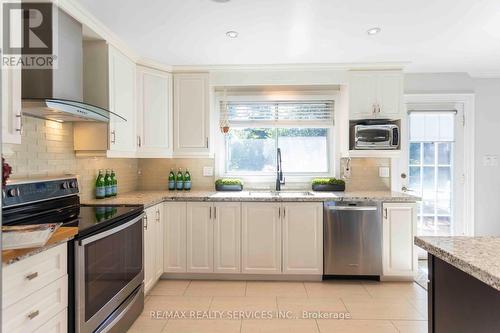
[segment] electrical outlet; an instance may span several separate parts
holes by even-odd
[[[214,172],[213,167],[204,166],[206,167],[203,167],[203,176],[208,177],[214,176],[213,175]]]
[[[390,176],[390,171],[389,167],[379,167],[379,177],[384,178],[389,178]]]
[[[498,155],[483,155],[482,163],[483,161],[483,166],[493,167],[497,167],[498,165]]]

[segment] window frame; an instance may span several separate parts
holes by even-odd
[[[239,92],[233,94],[221,92],[216,92],[214,100],[216,113],[214,128],[216,132],[216,142],[215,159],[216,177],[225,178],[237,177],[248,184],[253,184],[257,185],[267,183],[274,183],[276,176],[275,172],[270,173],[256,172],[227,172],[226,168],[227,144],[226,136],[221,133],[219,129],[219,121],[221,112],[220,105],[222,100],[234,102],[243,101],[259,101],[263,102],[270,101],[279,101],[308,100],[312,101],[319,100],[333,100],[335,106],[338,98],[338,91],[334,90],[327,91],[283,92],[264,93],[266,92],[246,94]],[[313,178],[320,177],[334,177],[336,172],[335,153],[335,141],[339,139],[334,121],[331,126],[303,125],[298,121],[297,123],[278,126],[258,124],[260,122],[250,122],[233,126],[233,128],[328,128],[327,145],[328,172],[308,173],[300,173],[283,171],[287,184],[300,183],[309,183]],[[334,109],[334,119],[337,118]]]

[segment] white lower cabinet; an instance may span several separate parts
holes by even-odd
[[[280,212],[281,204],[275,203],[247,202],[242,204],[242,272],[254,274],[281,274],[281,223]]]
[[[213,272],[213,240],[212,203],[197,202],[195,203],[187,203],[187,216],[186,220],[187,230],[187,271],[200,273],[207,272]]]
[[[146,215],[144,221],[144,277],[145,293],[149,292],[150,290],[158,280],[163,273],[164,270],[163,265],[163,257],[164,253],[163,244],[163,234],[164,222],[162,221],[163,211],[163,204],[157,204],[157,205],[150,207],[145,210]]]
[[[186,202],[165,202],[164,205],[164,262],[164,271],[168,273],[184,273],[187,271],[186,256]]]
[[[314,274],[319,275],[323,274],[323,204],[314,202],[312,203],[289,203],[283,204],[281,217],[283,221],[282,226],[283,248],[283,265],[282,270],[284,274]]]
[[[241,273],[241,250],[241,203],[237,202],[221,202],[214,204],[213,208],[214,232],[214,236],[213,240],[214,244],[214,273]]]
[[[416,203],[383,203],[383,277],[413,278],[417,268],[417,255],[413,241],[416,231]]]

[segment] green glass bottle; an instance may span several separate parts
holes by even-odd
[[[191,188],[191,176],[188,170],[186,168],[186,173],[185,171],[183,179],[184,183],[184,190],[188,190],[188,192]]]
[[[116,175],[114,171],[115,170],[111,170],[111,178],[112,192],[112,196],[117,196],[117,180]]]
[[[168,189],[171,190],[175,190],[176,188],[176,178],[173,170],[171,167],[168,179]]]
[[[111,178],[110,171],[108,168],[104,177],[105,189],[105,197],[111,197],[112,195],[112,183]]]
[[[180,167],[179,170],[176,176],[176,189],[179,190],[183,190],[184,184],[182,170]]]
[[[100,169],[96,180],[95,189],[95,195],[96,199],[101,199],[105,198],[105,184],[103,171],[104,170]]]

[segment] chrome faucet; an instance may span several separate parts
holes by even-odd
[[[285,179],[283,175],[282,167],[281,152],[280,148],[277,148],[277,165],[276,184],[276,191],[280,191],[281,189],[281,185],[284,185],[285,183]]]

